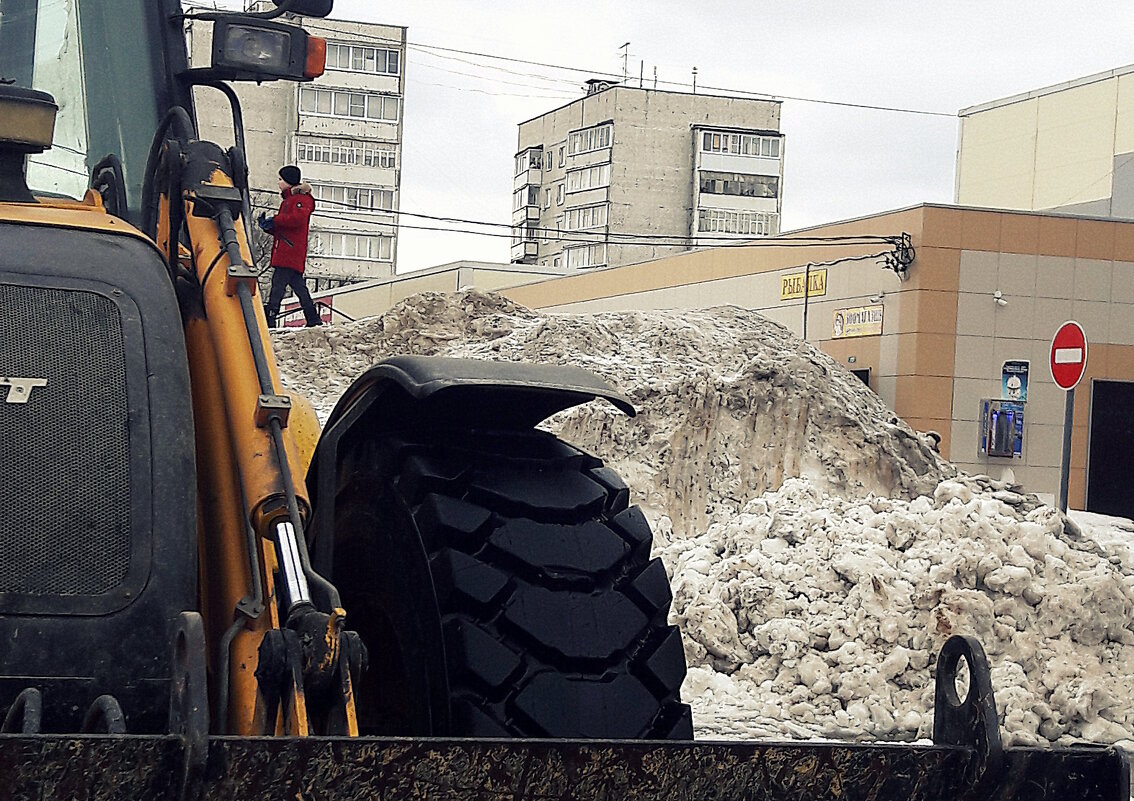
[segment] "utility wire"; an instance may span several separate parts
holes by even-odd
[[[862,103],[758,92],[750,90],[702,85],[702,91],[728,93],[772,101],[789,100],[859,109],[939,117],[956,118],[956,113]],[[537,61],[424,43],[407,41],[403,44],[408,49],[452,53],[479,58],[583,74],[593,77],[602,77],[621,82],[622,75],[605,71]],[[354,34],[352,38],[370,43],[402,45],[401,41],[359,34]],[[691,89],[692,82],[657,80],[661,84]],[[310,29],[335,34],[340,33],[334,29],[316,24],[307,24]],[[512,72],[519,75],[524,73]]]
[[[376,209],[344,202],[316,198],[318,203],[365,215],[406,216],[439,222],[508,229],[509,233],[518,226],[527,230],[557,235],[583,234],[581,230],[574,231],[536,226],[519,226],[514,224],[436,215],[393,209]],[[836,245],[874,244],[891,241],[891,237],[880,235],[858,235],[854,236],[812,236],[792,237],[792,241],[806,247],[812,243]],[[624,232],[610,232],[610,236],[619,236],[647,241],[663,240],[668,242],[678,240],[686,242],[706,238],[694,236]],[[391,225],[395,224],[362,218],[356,221],[379,225]],[[276,207],[266,204],[253,204],[257,209],[271,210]],[[749,237],[737,236],[730,239],[749,241]],[[328,216],[316,210],[315,215]],[[262,193],[268,190],[256,189]]]
[[[566,244],[598,245],[602,244],[653,247],[765,247],[770,248],[847,247],[895,243],[901,237],[876,235],[823,237],[778,238],[755,236],[714,237],[708,236],[654,235],[607,231],[561,231],[553,229],[524,229],[546,232],[544,239]],[[460,219],[393,210],[376,210],[375,214],[415,217],[430,221],[452,223],[446,226],[421,225],[402,221],[388,223],[351,214],[352,209],[365,215],[370,211],[350,204],[324,200],[318,202],[346,209],[347,214],[331,215],[317,211],[312,216],[364,226],[381,227],[395,226],[399,228],[446,233],[452,233],[513,240],[517,238],[512,231],[478,230],[462,226],[480,226],[512,229],[509,224]],[[274,206],[253,203],[253,209],[272,210]],[[366,233],[353,231],[343,231],[342,233]]]

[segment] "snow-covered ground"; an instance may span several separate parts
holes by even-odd
[[[416,295],[377,319],[272,335],[285,384],[311,399],[324,419],[348,384],[367,367],[393,354],[414,353],[578,365],[595,371],[632,400],[640,413],[632,420],[600,401],[558,415],[546,424],[560,435],[603,458],[624,476],[655,528],[655,547],[674,579],[673,620],[683,628],[690,671],[684,689],[699,737],[917,739],[932,731],[933,663],[944,640],[956,632],[976,635],[988,655],[1007,744],[1090,742],[1134,744],[1134,523],[1080,512],[1066,518],[1019,487],[959,473],[841,365],[756,313],[733,307],[696,311],[558,315],[531,311],[492,294],[472,292]]]

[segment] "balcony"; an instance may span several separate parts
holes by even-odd
[[[539,186],[542,181],[542,170],[537,166],[524,171],[515,176],[513,188],[517,190],[527,185],[534,185]]]
[[[538,255],[538,242],[530,240],[526,240],[511,246],[511,261],[514,263],[534,263]]]

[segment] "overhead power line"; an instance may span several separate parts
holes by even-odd
[[[762,92],[737,88],[706,85],[701,84],[700,89],[705,92],[719,92],[773,101],[788,100],[859,109],[928,116],[956,119],[956,113],[874,104]],[[595,77],[607,78],[621,83],[622,75],[606,71],[546,62],[418,42],[406,41],[404,46],[408,49],[430,52],[451,53],[506,63],[552,69]],[[402,41],[366,35],[353,35],[352,38],[374,44],[390,44],[401,45]],[[658,80],[657,83],[682,88],[692,88],[692,82]],[[316,31],[338,33],[335,29],[309,22],[306,27]],[[530,73],[522,73],[488,65],[475,65],[508,72],[514,75],[533,77]]]
[[[898,237],[883,235],[839,236],[807,236],[776,238],[745,236],[718,237],[651,234],[612,231],[590,232],[585,230],[567,231],[542,227],[527,227],[523,230],[546,234],[545,238],[571,244],[602,244],[671,247],[682,247],[697,244],[708,247],[769,247],[790,248],[813,247],[843,247],[885,244],[893,244]],[[320,204],[344,210],[347,214],[333,217],[366,226],[384,226],[395,225],[408,229],[467,234],[510,239],[514,237],[512,224],[428,214],[401,210],[373,209],[338,201],[316,200]],[[401,221],[402,216],[433,222],[449,224],[445,226],[423,226]],[[370,218],[371,213],[399,218],[396,223],[387,223]],[[276,209],[273,205],[254,203],[253,208],[268,211]],[[466,226],[507,230],[472,230]],[[270,190],[253,189],[264,194]],[[329,216],[316,211],[316,216]]]

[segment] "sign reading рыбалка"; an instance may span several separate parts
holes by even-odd
[[[884,311],[882,305],[871,305],[838,309],[834,312],[832,333],[834,338],[846,338],[876,335],[881,335],[883,331],[883,321]]]
[[[827,272],[826,268],[816,268],[806,272],[799,272],[780,276],[781,284],[781,301],[804,298],[805,294],[810,297],[826,296]],[[805,286],[809,287],[805,293]]]

